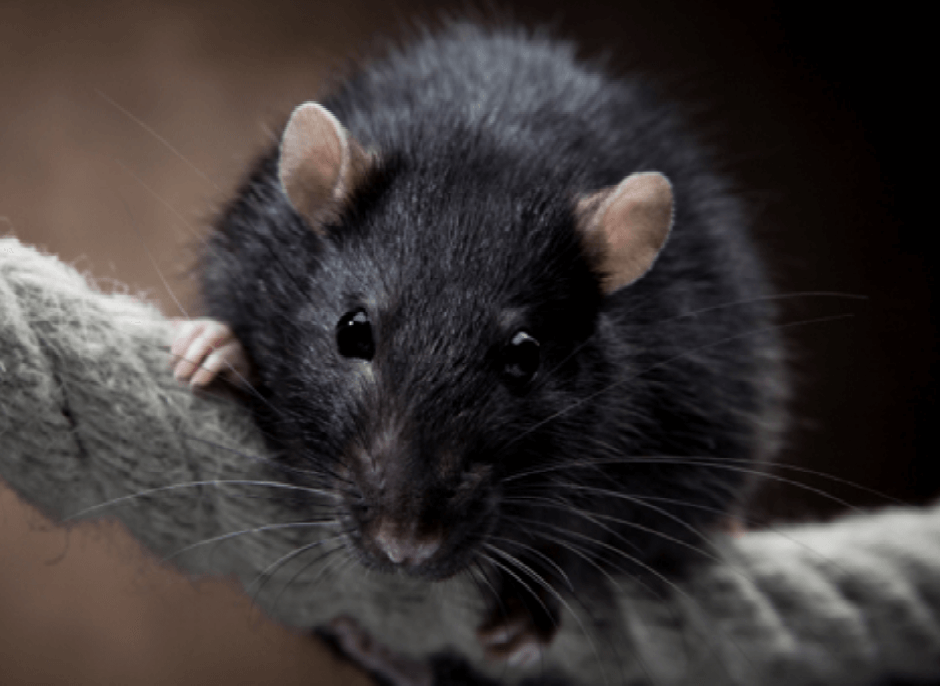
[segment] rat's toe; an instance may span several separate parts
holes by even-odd
[[[514,617],[507,621],[497,624],[490,625],[478,631],[478,636],[483,646],[485,655],[491,660],[504,661],[513,666],[522,667],[530,666],[539,660],[550,639],[537,630],[534,625],[523,617]]]
[[[184,320],[174,323],[174,337],[171,346],[172,361],[175,378],[184,382],[188,381],[192,386],[206,386],[221,372],[234,369],[236,378],[245,376],[248,370],[247,359],[241,346],[227,325],[214,319]]]
[[[539,660],[543,651],[554,635],[555,631],[554,625],[547,627],[539,625],[529,612],[520,606],[511,604],[508,612],[494,613],[489,620],[478,631],[478,637],[488,658],[497,661],[504,661],[511,665],[522,667],[531,665]]]
[[[206,386],[217,376],[221,374],[237,385],[247,385],[247,379],[249,368],[246,355],[240,343],[233,338],[227,342],[211,351],[196,371],[191,380],[192,386]]]

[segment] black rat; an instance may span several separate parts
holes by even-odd
[[[555,631],[564,603],[602,601],[607,574],[635,574],[645,583],[668,579],[707,554],[704,534],[732,518],[756,464],[773,456],[785,387],[768,281],[748,235],[747,217],[703,148],[685,132],[674,107],[661,102],[642,81],[613,78],[600,67],[576,61],[572,45],[516,30],[492,30],[461,24],[422,37],[357,70],[322,100],[295,108],[278,144],[261,157],[219,218],[201,259],[201,285],[207,318],[181,324],[173,346],[179,378],[204,386],[222,371],[248,389],[243,395],[284,469],[272,467],[275,478],[327,486],[343,497],[335,513],[353,555],[370,568],[436,579],[469,572],[491,590],[491,611],[482,619],[480,635],[489,656],[530,662]]]

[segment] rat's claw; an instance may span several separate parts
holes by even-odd
[[[201,320],[177,319],[171,320],[172,330],[172,338],[170,350],[172,356],[171,361],[171,365],[175,367],[183,356],[200,329]]]
[[[175,378],[192,386],[206,387],[219,373],[228,375],[233,382],[243,384],[250,371],[246,355],[241,345],[227,326],[219,321],[209,319],[182,320],[174,325],[174,339],[171,345],[172,362]]]
[[[213,350],[193,375],[189,383],[194,386],[204,386],[210,383],[215,376],[221,373],[226,376],[237,385],[245,385],[249,369],[247,358],[241,345],[238,341],[233,338],[230,341]]]
[[[530,667],[539,660],[548,642],[546,638],[538,634],[528,617],[520,615],[510,617],[480,629],[478,635],[487,657],[492,660],[503,661],[514,667]]]

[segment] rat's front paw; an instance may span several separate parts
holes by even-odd
[[[205,387],[218,375],[222,375],[235,385],[247,386],[250,369],[246,353],[229,328],[220,321],[204,318],[189,320],[174,320],[174,333],[171,345],[172,362],[175,378],[192,386]]]
[[[521,667],[531,666],[537,662],[557,631],[558,616],[547,606],[533,613],[517,597],[503,599],[498,608],[494,608],[489,617],[478,630],[478,637],[482,644],[486,655],[489,659],[506,661],[510,665]],[[529,598],[530,602],[535,603],[534,598]]]

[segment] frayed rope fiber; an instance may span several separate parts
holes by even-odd
[[[353,615],[382,642],[415,656],[450,648],[481,664],[474,633],[481,601],[475,585],[460,577],[432,588],[426,582],[365,573],[345,558],[334,529],[290,526],[298,516],[283,504],[293,497],[290,490],[250,483],[272,481],[263,443],[245,410],[228,398],[194,394],[171,378],[168,361],[169,324],[154,307],[124,293],[102,294],[73,268],[10,237],[0,239],[0,477],[24,499],[63,526],[87,518],[119,518],[149,550],[191,574],[236,575],[261,607],[280,622],[302,627],[319,625],[340,614]],[[792,526],[712,541],[718,559],[659,597],[624,580],[617,589],[615,605],[600,624],[574,602],[563,618],[561,631],[537,669],[560,670],[578,684],[879,684],[891,677],[940,684],[940,673],[940,511],[936,508],[900,508],[847,517],[833,523]],[[497,672],[506,683],[520,679],[520,674],[500,668]],[[306,505],[316,504],[316,494],[303,493]]]

